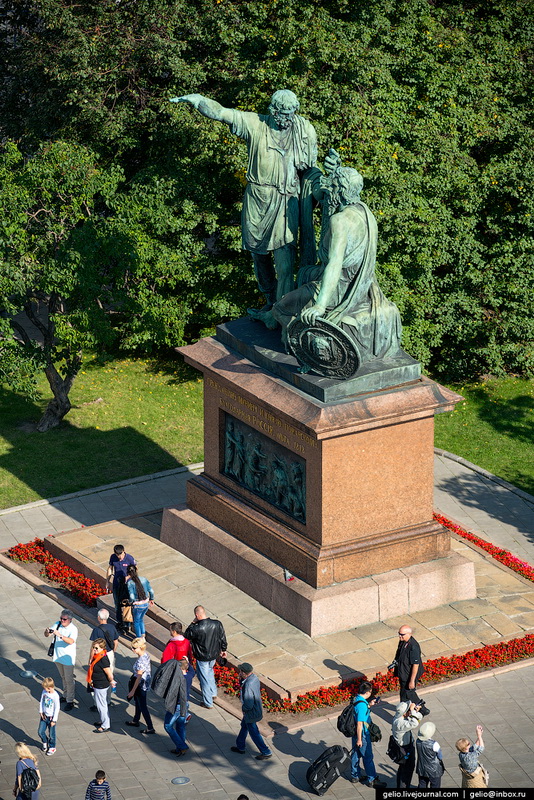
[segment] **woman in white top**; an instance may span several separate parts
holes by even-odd
[[[129,692],[127,697],[130,701],[133,698],[135,705],[135,712],[133,720],[125,722],[128,726],[139,727],[141,714],[142,714],[147,727],[140,733],[147,734],[154,734],[155,732],[150,714],[147,705],[147,693],[151,683],[151,666],[150,657],[146,650],[147,645],[143,638],[137,638],[132,641],[131,649],[137,657],[133,665],[133,673],[130,679],[129,686]]]

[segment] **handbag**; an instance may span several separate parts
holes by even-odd
[[[371,743],[375,743],[381,741],[382,737],[382,733],[379,726],[375,722],[369,721],[366,725],[369,735]],[[364,700],[358,700],[355,702],[355,706],[362,702],[368,702]]]
[[[132,607],[128,600],[123,600],[121,603],[122,617],[124,622],[128,622],[129,623],[133,622],[133,618]]]
[[[132,691],[134,684],[136,680],[136,675],[131,675],[128,682],[128,694]],[[128,700],[128,702],[133,703],[135,702],[134,697],[135,699],[135,695],[139,692],[139,685],[136,691],[132,697]]]
[[[402,764],[408,759],[409,755],[404,747],[398,744],[393,735],[390,735],[388,746],[386,753],[393,762],[397,764]]]
[[[382,733],[379,726],[371,720],[368,724],[368,730],[371,742],[374,743],[381,741],[382,737]]]
[[[47,653],[48,657],[52,658],[54,654],[55,645],[56,641],[54,636],[52,643],[49,645]],[[60,623],[59,622],[55,629],[56,631],[60,628]]]

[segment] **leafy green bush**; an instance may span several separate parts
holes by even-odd
[[[534,365],[532,279],[533,237],[533,183],[531,78],[533,65],[534,15],[531,0],[450,0],[446,3],[423,0],[274,0],[266,2],[239,0],[141,0],[137,2],[49,0],[19,0],[0,33],[6,57],[0,70],[0,110],[5,136],[18,140],[28,155],[49,137],[80,143],[98,154],[100,169],[121,168],[125,178],[103,214],[80,225],[67,244],[72,257],[126,275],[128,284],[116,322],[122,347],[141,350],[181,343],[242,312],[255,296],[249,256],[240,252],[239,211],[246,151],[225,126],[205,120],[189,108],[170,106],[169,96],[196,91],[215,98],[225,105],[263,112],[274,89],[291,87],[301,99],[301,112],[316,125],[322,157],[332,145],[365,176],[364,198],[379,219],[379,273],[384,290],[402,309],[405,348],[437,374],[458,378],[488,372],[531,373]]]

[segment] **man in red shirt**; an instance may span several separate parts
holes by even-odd
[[[183,629],[181,622],[174,622],[170,624],[169,629],[171,636],[162,654],[161,663],[173,659],[179,660],[186,656],[191,664],[193,660],[192,648],[190,641],[184,637],[182,633]]]

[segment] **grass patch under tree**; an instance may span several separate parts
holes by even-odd
[[[464,397],[464,401],[458,404],[454,412],[437,415],[435,421],[435,445],[460,456],[534,495],[534,380],[507,377],[490,379],[483,382],[450,386]]]
[[[180,466],[202,460],[202,381],[200,375],[184,365],[179,356],[172,360],[98,357],[94,355],[86,358],[71,393],[72,409],[59,427],[42,434],[32,430],[49,398],[49,391],[44,376],[40,382],[42,401],[35,403],[4,388],[0,392],[0,507],[7,507]]]

